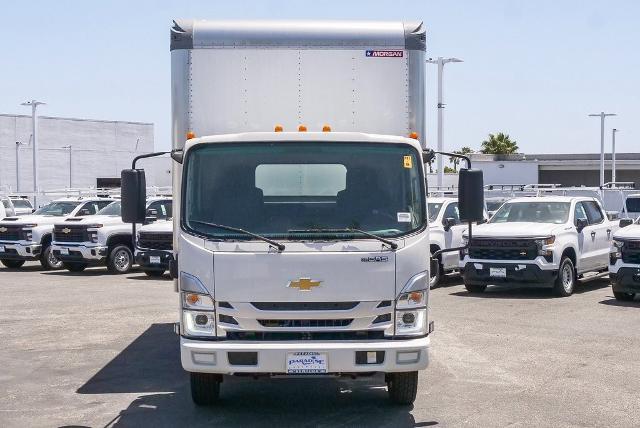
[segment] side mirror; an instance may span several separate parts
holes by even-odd
[[[586,219],[577,219],[576,222],[576,229],[579,233],[580,232],[588,225],[588,220]]]
[[[477,222],[484,220],[484,195],[483,174],[482,170],[472,169],[461,169],[459,173],[458,194],[458,208],[461,221],[468,222]]]
[[[143,223],[146,218],[146,184],[145,173],[143,169],[126,169],[121,171],[121,214],[122,218],[125,223]]]
[[[31,211],[33,213],[37,210],[34,208],[32,208]]]
[[[449,231],[451,228],[452,227],[456,225],[457,223],[455,219],[451,217],[447,217],[449,218],[444,219],[443,223],[444,229],[445,231]]]
[[[622,228],[633,224],[633,219],[626,218],[624,219],[620,219],[619,223],[619,227]]]

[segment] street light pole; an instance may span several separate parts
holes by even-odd
[[[612,182],[615,183],[616,181],[616,153],[615,142],[616,132],[618,132],[618,129],[614,128],[612,130]]]
[[[22,144],[23,146],[23,143],[22,143],[18,141],[15,142],[16,146],[16,151],[15,155],[16,165],[16,193],[19,193],[20,189],[20,178],[19,157],[19,149]]]
[[[37,208],[38,177],[38,169],[37,165],[38,161],[37,144],[37,132],[38,132],[36,111],[38,105],[43,105],[46,103],[34,100],[33,100],[22,103],[21,105],[26,106],[31,106],[32,112],[32,132],[33,148],[32,146],[33,154],[33,193],[34,191],[33,199],[34,207]]]
[[[68,158],[69,166],[69,189],[73,188],[72,187],[72,145],[67,145],[69,146],[64,146],[62,147],[69,150],[68,156],[69,154],[69,160]]]
[[[602,188],[604,185],[604,180],[605,162],[604,158],[605,148],[604,137],[605,117],[610,116],[616,116],[616,114],[606,113],[602,112],[598,114],[589,114],[590,117],[600,117],[601,123],[601,145],[600,168],[600,187]]]
[[[455,58],[447,58],[439,57],[436,59],[429,58],[425,62],[438,65],[438,70],[437,81],[438,79],[437,96],[437,151],[441,152],[444,151],[443,140],[443,110],[445,105],[443,101],[443,72],[445,64],[451,62],[463,62],[462,60]],[[440,187],[443,185],[444,175],[443,156],[440,154],[437,155],[437,186]]]

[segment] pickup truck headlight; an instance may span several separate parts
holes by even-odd
[[[216,332],[215,325],[215,302],[202,283],[198,278],[185,272],[181,272],[179,281],[180,289],[180,295],[182,310],[182,323],[183,333],[187,336],[215,336]]]
[[[547,248],[555,243],[556,237],[552,235],[548,237],[540,239],[536,239],[535,242],[538,248],[538,255],[544,257],[549,263],[553,262],[553,248]]]
[[[624,241],[616,240],[615,239],[611,242],[613,242],[613,248],[611,249],[610,256],[610,264],[614,266],[617,261],[617,260],[622,259],[622,249],[624,245]]]

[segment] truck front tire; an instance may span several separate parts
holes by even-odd
[[[109,272],[117,274],[124,274],[128,273],[131,269],[133,264],[133,254],[129,247],[125,245],[117,245],[113,247],[109,253],[107,265]]]
[[[418,380],[418,371],[412,372],[387,373],[387,381],[388,391],[390,400],[395,404],[402,405],[409,405],[413,404],[417,396]]]
[[[155,278],[163,276],[165,271],[163,270],[144,270],[144,272],[147,276],[151,277],[155,277]]]
[[[572,261],[568,256],[563,256],[560,263],[560,267],[558,272],[558,276],[555,281],[553,290],[556,295],[560,297],[567,297],[572,295],[575,287],[576,279],[576,272]]]
[[[1,259],[0,261],[5,267],[15,269],[19,268],[23,266],[25,262],[24,260],[17,260]]]
[[[197,373],[191,372],[190,375],[191,395],[194,403],[199,406],[209,406],[214,404],[219,400],[220,391],[221,375],[208,373]]]
[[[614,291],[613,293],[616,300],[621,301],[633,301],[635,297],[635,293],[618,292]]]
[[[61,261],[54,256],[51,246],[47,244],[47,246],[43,248],[42,253],[40,257],[40,263],[42,267],[46,270],[52,270],[61,269],[63,265]]]
[[[487,285],[470,284],[465,282],[465,284],[464,282],[465,287],[469,293],[483,293],[486,289]]]

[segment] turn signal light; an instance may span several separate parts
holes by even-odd
[[[331,132],[331,127],[327,124],[325,124],[322,129],[323,132]]]
[[[274,132],[283,132],[283,126],[278,124],[279,125],[275,125],[274,130]]]
[[[191,139],[196,138],[196,134],[192,131],[190,131],[186,133],[186,138],[187,140]]]
[[[304,125],[299,125],[298,130],[300,132],[305,132],[307,131],[307,127]]]
[[[194,305],[199,302],[200,299],[198,295],[197,294],[189,293],[185,295],[185,299],[189,304]]]
[[[409,138],[418,140],[418,133],[414,131],[409,134]]]

